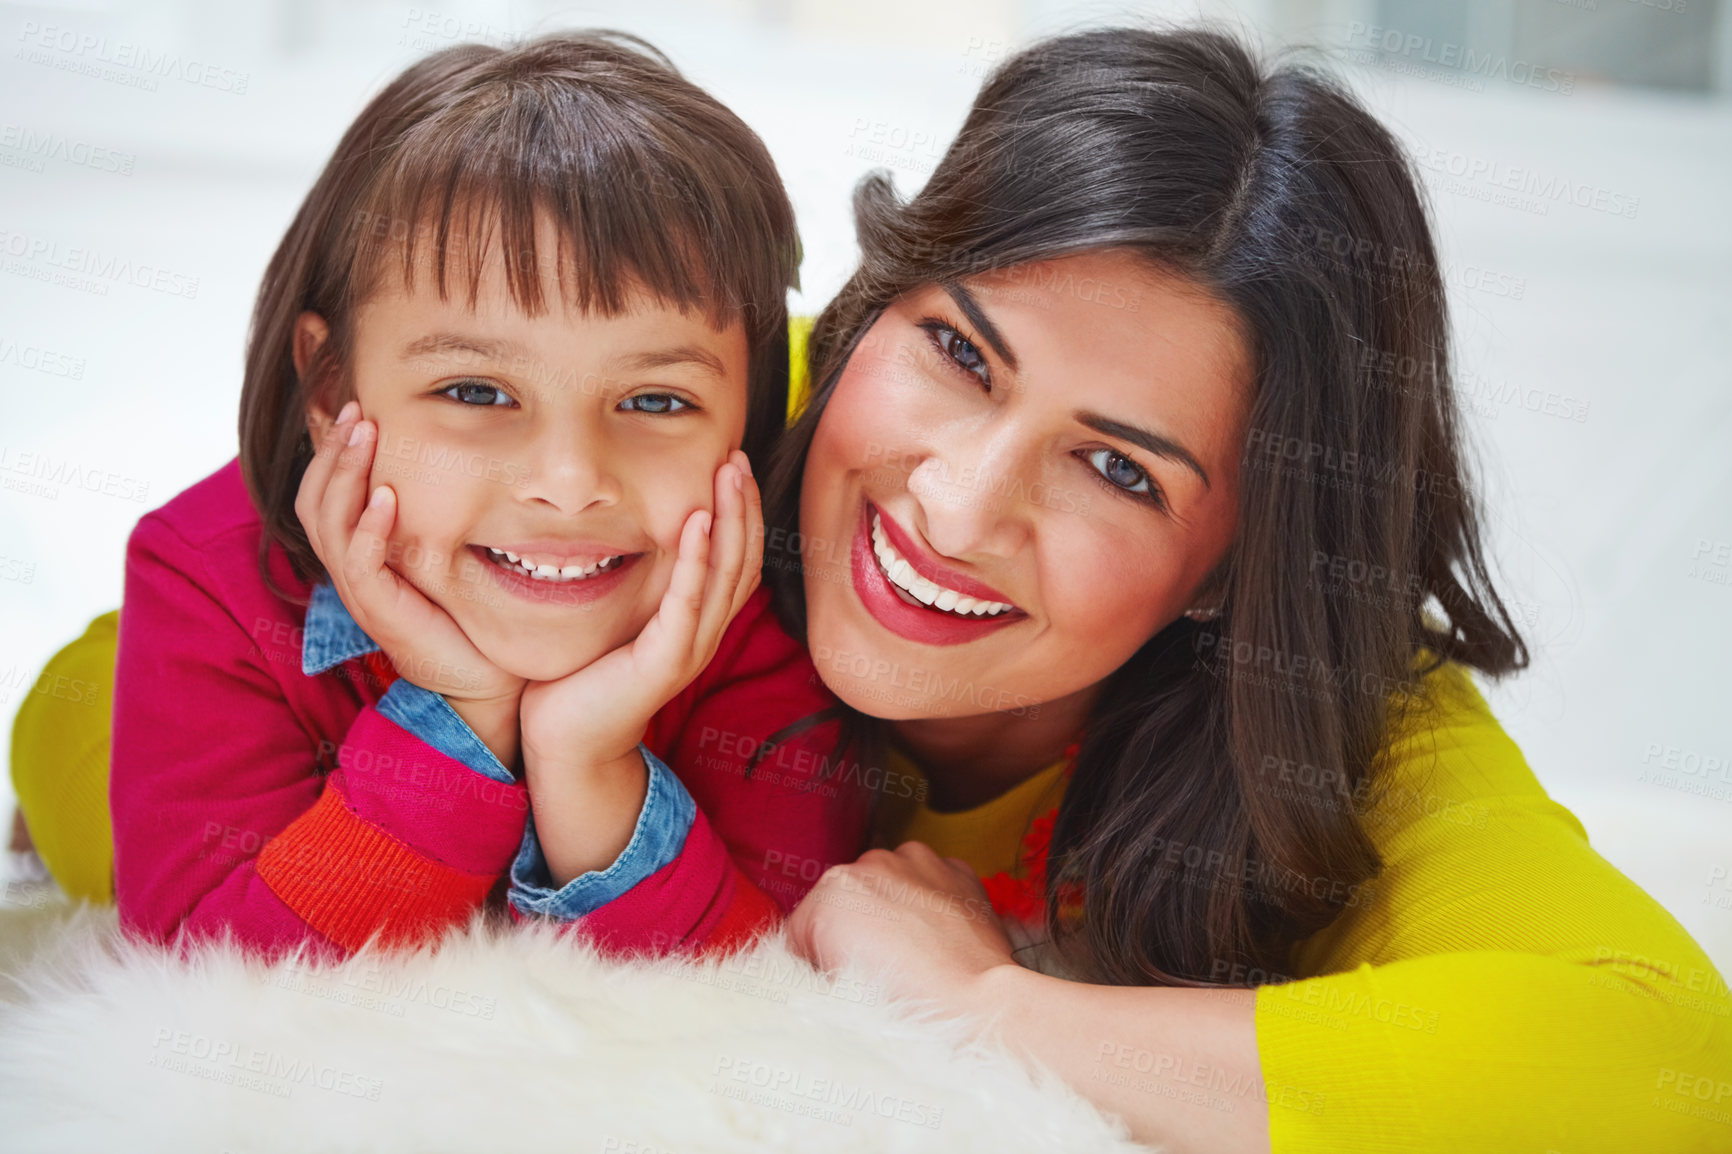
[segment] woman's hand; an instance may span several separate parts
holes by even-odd
[[[972,868],[958,858],[942,858],[925,843],[909,840],[894,850],[870,849],[854,863],[830,867],[789,916],[787,928],[789,948],[822,970],[833,970],[852,960],[882,979],[892,997],[933,998],[961,1007],[984,974],[1003,965],[1015,966],[1012,943]]]
[[[452,618],[390,566],[389,536],[397,513],[395,493],[389,486],[378,486],[368,500],[367,487],[378,432],[373,424],[360,418],[359,406],[351,400],[323,434],[302,481],[294,506],[311,544],[355,622],[380,646],[403,679],[442,696],[508,768],[516,762],[518,747],[518,705],[524,682],[487,661]]]
[[[669,586],[655,614],[634,640],[557,681],[532,683],[522,692],[521,725],[525,766],[539,837],[555,884],[612,861],[629,840],[644,796],[645,769],[636,749],[653,715],[692,681],[712,659],[726,629],[760,582],[763,542],[762,504],[745,454],[735,450],[714,476],[714,513],[696,510],[685,521]]]

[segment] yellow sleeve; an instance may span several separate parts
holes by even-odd
[[[10,752],[11,779],[33,844],[55,881],[70,897],[104,903],[113,901],[113,843],[108,797],[111,717],[119,612],[114,610],[93,620],[84,634],[55,654],[23,700],[13,725]]]
[[[1732,994],[1703,951],[1667,912],[1590,848],[1579,822],[1547,796],[1462,669],[1447,667],[1432,675],[1437,708],[1390,747],[1385,790],[1365,822],[1386,863],[1380,876],[1357,892],[1344,917],[1301,947],[1294,969],[1302,979],[1258,989],[1256,1026],[1275,1154],[1372,1151],[1732,1152]]]
[[[787,421],[791,425],[806,404],[810,387],[807,354],[809,339],[815,323],[815,317],[790,316],[789,323],[790,372]]]

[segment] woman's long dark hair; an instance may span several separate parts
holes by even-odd
[[[1381,864],[1363,819],[1377,795],[1375,768],[1395,726],[1426,703],[1419,678],[1449,660],[1498,676],[1526,666],[1527,649],[1489,578],[1451,384],[1444,287],[1417,181],[1396,140],[1329,75],[1299,63],[1267,69],[1233,37],[1213,32],[1112,29],[1049,39],[1009,59],[985,84],[959,135],[919,195],[903,204],[885,174],[867,176],[854,196],[862,265],[817,321],[809,351],[814,396],[778,451],[768,488],[768,525],[797,541],[800,481],[815,428],[856,343],[892,299],[919,287],[1089,250],[1127,250],[1203,286],[1237,311],[1255,359],[1255,385],[1242,471],[1238,536],[1217,574],[1224,612],[1206,625],[1182,617],[1151,639],[1102,688],[1053,833],[1046,900],[1049,926],[1080,973],[1113,984],[1256,984],[1291,967],[1294,947],[1358,902]],[[797,566],[769,565],[766,572],[789,629],[805,636],[804,598]]]

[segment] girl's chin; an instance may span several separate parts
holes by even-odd
[[[550,641],[546,636],[533,640],[517,638],[506,644],[477,642],[477,648],[489,663],[510,676],[533,682],[556,681],[581,670],[613,648],[605,645],[584,645],[581,652],[574,646]]]

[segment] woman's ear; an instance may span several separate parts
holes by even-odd
[[[1194,592],[1189,606],[1183,615],[1195,621],[1207,621],[1219,616],[1227,593],[1228,577],[1228,557],[1221,561]]]
[[[311,311],[304,311],[296,318],[292,340],[292,358],[297,375],[304,383],[311,368],[317,361],[318,354],[329,336],[329,326],[323,317]],[[324,388],[315,385],[308,405],[307,416],[308,428],[316,443],[333,418],[322,405]]]

